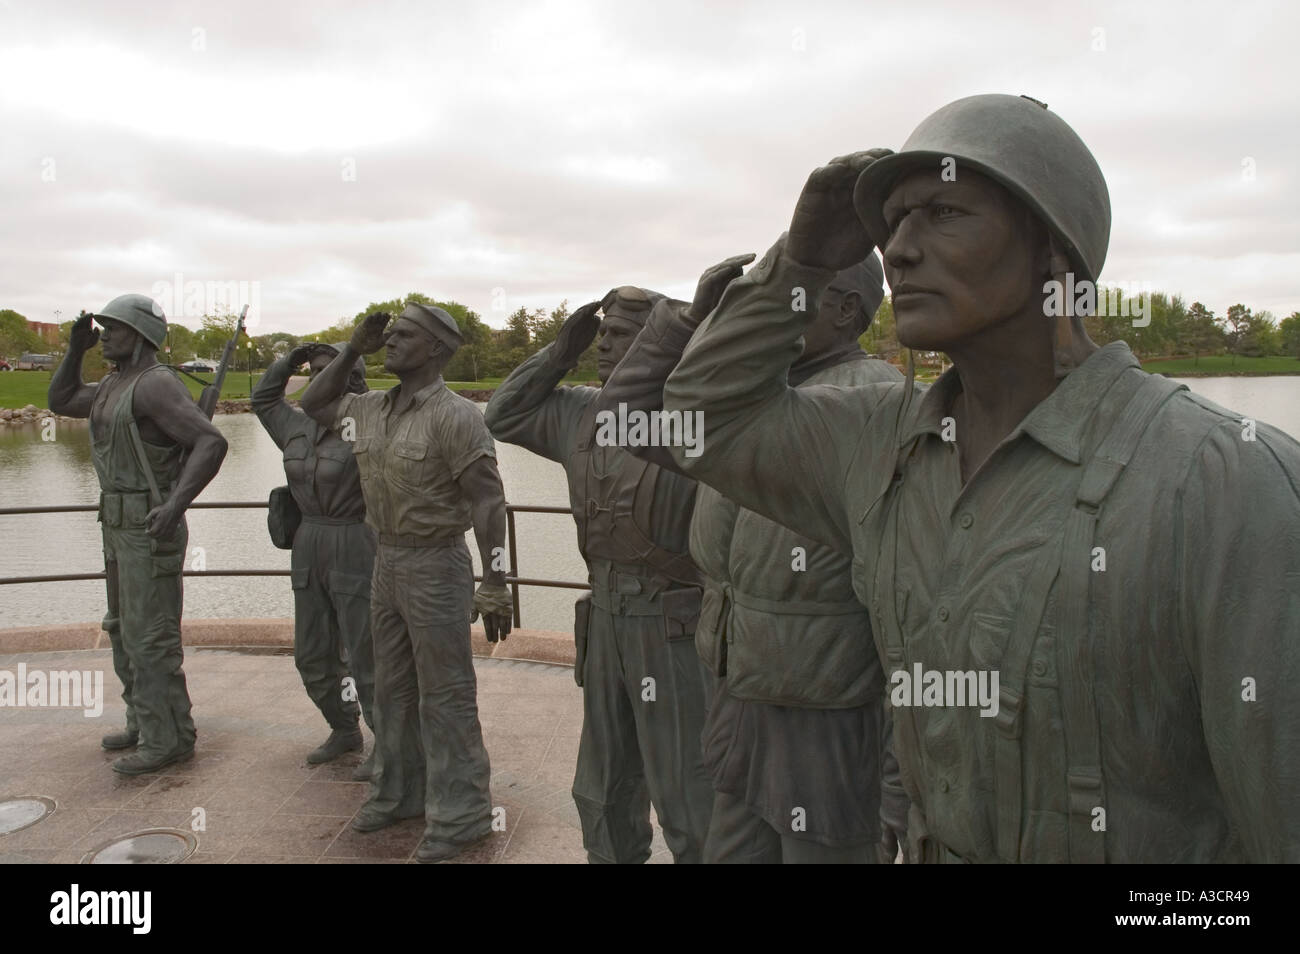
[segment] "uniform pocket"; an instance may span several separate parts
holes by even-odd
[[[361,480],[366,480],[370,477],[373,467],[373,438],[360,438],[352,443],[352,452],[357,464]]]
[[[971,655],[978,668],[992,671],[999,668],[1012,628],[1012,621],[1006,618],[984,613],[972,613],[972,631],[970,643]]]
[[[369,599],[371,592],[371,577],[334,571],[330,571],[328,575],[329,587],[332,593]],[[307,573],[306,568],[302,572]]]
[[[293,589],[298,590],[307,588],[310,580],[310,567],[291,568],[291,584]]]
[[[695,635],[696,650],[707,669],[717,677],[725,676],[727,653],[726,633],[728,610],[728,601],[725,591],[713,585],[707,585],[702,596],[699,620]]]
[[[700,618],[702,593],[696,586],[666,591],[661,595],[666,636],[669,641],[693,638]]]
[[[151,557],[151,575],[155,578],[178,576],[182,574],[184,553],[169,554],[155,555]]]

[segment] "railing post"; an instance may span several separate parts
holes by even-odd
[[[517,555],[515,517],[513,508],[507,506],[508,540],[510,571],[510,575],[516,578],[516,582],[511,583],[512,598],[513,606],[514,628],[521,628],[521,613],[519,593]]]

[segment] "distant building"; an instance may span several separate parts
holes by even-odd
[[[28,320],[27,325],[30,331],[40,336],[48,345],[57,346],[59,342],[59,326],[53,323],[37,322]]]

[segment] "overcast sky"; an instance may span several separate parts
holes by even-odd
[[[655,3],[281,2],[0,2],[0,303],[37,320],[67,319],[126,291],[170,291],[175,282],[254,282],[256,331],[314,331],[380,300],[415,291],[462,302],[498,327],[517,306],[579,304],[627,282],[688,298],[703,268],[735,252],[763,251],[785,227],[806,174],[832,156],[875,146],[899,148],[918,121],[948,101],[978,92],[1026,93],[1050,104],[1092,148],[1110,185],[1114,222],[1103,280],[1147,282],[1223,312],[1236,301],[1283,316],[1300,307],[1300,87],[1296,59],[1300,20],[1292,3],[895,2]],[[168,314],[196,327],[181,299]]]

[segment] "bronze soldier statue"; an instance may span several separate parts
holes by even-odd
[[[1300,754],[1300,598],[1300,444],[1270,426],[1249,421],[1140,368],[1124,341],[1096,347],[1083,330],[1087,299],[1058,314],[1050,290],[1098,280],[1108,247],[1111,207],[1102,171],[1076,132],[1041,103],[1024,97],[985,94],[955,101],[924,120],[896,155],[880,149],[836,159],[809,176],[788,231],[756,267],[730,284],[717,308],[698,330],[664,389],[668,411],[704,410],[709,426],[705,452],[678,461],[690,473],[738,502],[853,556],[854,591],[870,608],[878,652],[889,675],[898,756],[912,807],[907,838],[924,861],[1190,862],[1300,860],[1300,791],[1293,783]],[[922,394],[906,383],[835,389],[792,388],[785,378],[814,305],[840,269],[863,258],[874,245],[881,248],[902,344],[947,353],[954,365]],[[791,310],[796,291],[808,295],[809,312]]]
[[[441,372],[463,340],[456,322],[444,309],[411,304],[396,321],[383,312],[367,316],[333,362],[316,375],[301,398],[304,411],[351,443],[359,469],[368,522],[378,539],[371,596],[375,675],[375,759],[369,799],[352,823],[358,831],[375,831],[404,818],[424,816],[427,827],[416,860],[429,863],[452,857],[491,834],[490,767],[479,724],[469,627],[472,614],[482,614],[489,641],[505,638],[510,632],[512,604],[504,578],[505,502],[492,439],[476,406],[447,389]],[[399,377],[399,385],[385,392],[344,393],[357,357],[387,347],[385,367]],[[472,525],[483,565],[483,584],[474,592],[471,558],[463,536]]]
[[[700,862],[713,797],[702,762],[699,740],[707,702],[705,675],[692,642],[700,605],[700,576],[687,551],[689,524],[696,488],[694,481],[637,459],[623,447],[598,440],[595,387],[557,387],[599,333],[598,375],[607,381],[641,328],[657,295],[628,285],[574,311],[555,340],[517,367],[491,398],[485,416],[493,435],[565,465],[580,551],[588,564],[592,593],[579,601],[575,631],[578,653],[575,675],[583,689],[583,724],[573,790],[589,860],[594,863],[643,863],[650,855],[652,832],[648,814],[653,803],[669,848],[678,863]]]
[[[326,741],[307,755],[307,763],[318,764],[362,748],[359,712],[373,731],[374,663],[370,626],[370,591],[375,551],[374,531],[365,524],[365,507],[358,468],[350,444],[285,400],[284,388],[292,372],[308,361],[314,376],[332,363],[339,350],[329,344],[306,344],[275,360],[253,388],[250,404],[268,434],[282,452],[289,490],[302,518],[292,540],[292,583],[295,601],[294,659],[308,693],[332,729]],[[348,378],[348,393],[361,394],[367,391],[361,358]],[[374,752],[353,771],[354,780],[369,780],[373,766]]]
[[[104,622],[127,709],[125,731],[104,736],[102,744],[109,751],[139,746],[136,752],[114,760],[112,768],[123,775],[145,774],[193,756],[196,735],[184,671],[180,626],[183,598],[182,572],[188,540],[185,511],[220,469],[228,443],[196,405],[174,371],[156,361],[168,327],[159,305],[143,295],[129,294],[114,298],[99,314],[84,314],[73,324],[68,353],[50,381],[49,404],[54,413],[90,419],[92,457],[102,491],[99,510],[106,566],[108,610]],[[97,384],[81,380],[82,356],[101,339],[105,358],[117,367]],[[92,319],[103,326],[102,336],[93,326]]]
[[[690,536],[691,553],[707,578],[696,639],[700,655],[717,679],[703,734],[704,758],[714,781],[715,799],[704,855],[707,862],[864,863],[893,859],[906,826],[907,800],[886,742],[890,732],[883,674],[873,646],[869,614],[853,593],[850,557],[736,505],[709,486],[698,490]],[[789,373],[793,387],[851,386],[903,380],[901,374],[885,362],[869,359],[857,343],[881,303],[883,275],[873,254],[837,274],[806,331],[802,354]],[[731,258],[703,273],[690,308],[662,301],[597,399],[601,410],[623,406],[651,412],[661,410],[663,384],[693,332],[752,255]],[[632,447],[632,452],[670,470],[680,469],[666,446]]]

